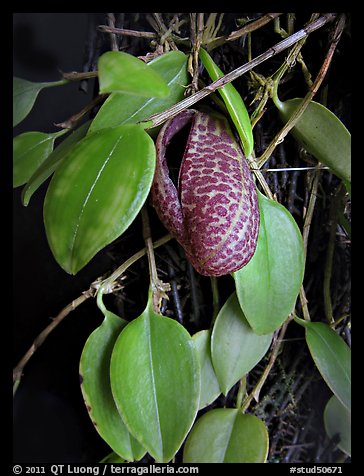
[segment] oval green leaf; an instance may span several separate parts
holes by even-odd
[[[324,424],[327,435],[332,439],[339,437],[338,445],[337,443],[338,448],[349,456],[351,456],[351,412],[333,395],[327,403],[324,412]]]
[[[257,247],[252,259],[246,266],[233,274],[235,282],[238,299],[245,316],[253,330],[258,334],[265,334],[273,332],[285,321],[293,309],[303,280],[304,270],[304,252],[302,236],[296,222],[286,208],[277,202],[267,198],[258,191],[258,196],[261,219]]]
[[[318,161],[327,166],[339,177],[348,182],[351,182],[351,135],[343,124],[334,113],[321,104],[313,101],[311,101],[294,128],[291,131],[292,135],[300,142],[307,151],[315,157]],[[282,121],[286,123],[303,101],[300,97],[283,102],[276,102]]]
[[[240,137],[246,157],[249,157],[252,153],[254,146],[254,141],[250,119],[249,115],[243,100],[234,86],[230,83],[218,89],[219,92],[222,97],[227,109]],[[199,56],[212,81],[214,81],[224,76],[224,73],[220,70],[211,57],[202,47],[199,51]]]
[[[27,182],[22,191],[22,202],[24,206],[28,205],[31,197],[36,190],[50,177],[71,149],[80,139],[84,137],[90,124],[90,120],[71,133],[67,138],[63,140],[61,144],[56,147],[44,161],[35,171]]]
[[[106,100],[98,112],[90,127],[89,133],[107,127],[113,127],[128,123],[136,123],[145,119],[168,108],[183,99],[185,90],[189,80],[187,69],[187,56],[183,53],[179,51],[173,51],[163,55],[148,63],[147,67],[152,69],[164,79],[171,91],[167,97],[163,98],[154,98],[146,99],[142,97],[119,93],[112,93]]]
[[[146,97],[164,97],[170,94],[170,90],[164,79],[154,70],[148,67],[146,63],[130,54],[119,51],[109,51],[100,56],[98,63],[98,73],[100,89],[100,93],[109,93],[114,92],[131,94]]]
[[[212,403],[221,393],[220,387],[212,364],[211,355],[211,348],[210,344],[211,334],[210,330],[203,330],[194,334],[192,338],[199,358],[201,374],[201,386],[199,410]]]
[[[54,133],[35,132],[26,132],[14,137],[13,142],[13,186],[14,188],[24,184],[28,181],[33,174],[49,156],[53,149],[55,139],[67,131],[62,131]]]
[[[134,461],[142,458],[147,451],[130,434],[122,420],[114,401],[112,394],[110,382],[110,361],[113,348],[117,338],[127,322],[106,309],[102,306],[105,318],[102,324],[88,338],[83,349],[80,362],[80,376],[82,393],[90,417],[98,433],[117,454],[127,461]]]
[[[192,339],[184,327],[172,319],[158,315],[152,310],[152,299],[150,298],[146,309],[143,314],[128,324],[121,333],[115,345],[111,360],[111,384],[114,397],[119,410],[129,430],[147,450],[157,462],[167,462],[171,460],[180,447],[192,425],[198,409],[200,390],[200,372],[198,359]]]
[[[90,261],[95,254],[122,234],[130,225],[146,200],[153,179],[155,164],[155,147],[151,137],[138,125],[125,125],[116,128],[104,129],[87,136],[76,145],[57,169],[51,180],[44,203],[44,221],[49,245],[57,262],[69,273],[75,274]]]
[[[31,82],[14,76],[13,81],[13,128],[22,121],[28,115],[32,108],[40,91],[45,88],[55,86],[66,84],[69,81],[63,80],[52,82],[43,82],[39,83]]]
[[[261,335],[257,335],[249,325],[242,311],[235,292],[228,299],[220,311],[215,321],[212,332],[211,341],[211,347],[212,361],[222,392],[226,395],[232,387],[258,363],[266,353],[270,345],[272,338],[272,334]]]
[[[349,410],[351,409],[351,351],[349,347],[341,337],[327,324],[320,322],[315,322],[305,321],[295,317],[295,321],[305,327],[305,333],[306,341],[313,359],[321,375],[329,387],[343,405]]]
[[[183,463],[264,463],[267,457],[269,441],[266,427],[264,423],[254,415],[246,414],[242,414],[238,409],[222,408],[209,411],[199,418],[193,427],[187,439],[184,447],[183,458]]]

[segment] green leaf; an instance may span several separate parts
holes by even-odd
[[[26,183],[38,168],[47,158],[53,150],[55,138],[67,132],[63,130],[55,133],[31,132],[26,132],[14,137],[13,142],[13,188],[17,187]]]
[[[201,386],[199,410],[210,404],[219,396],[221,392],[219,384],[213,367],[211,358],[210,341],[211,334],[210,330],[203,330],[194,334],[192,338],[198,354],[201,372]]]
[[[260,361],[267,351],[270,345],[272,338],[272,334],[258,335],[251,329],[241,309],[235,291],[228,299],[220,311],[214,323],[211,340],[211,344],[212,362],[222,391],[226,395],[233,385],[239,381],[246,374]]]
[[[119,410],[129,430],[147,450],[157,462],[169,462],[178,450],[191,427],[197,413],[200,393],[200,375],[198,359],[192,339],[184,327],[172,319],[158,315],[152,309],[151,292],[148,304],[143,314],[128,324],[120,335],[115,345],[111,360],[111,382],[113,394]]]
[[[304,270],[304,252],[302,236],[295,221],[287,209],[277,202],[267,198],[258,192],[261,219],[257,247],[252,259],[246,266],[233,274],[235,282],[238,299],[245,316],[253,330],[258,334],[265,334],[273,332],[285,321],[293,309],[303,280]]]
[[[249,115],[243,100],[238,92],[232,84],[229,83],[218,89],[219,93],[221,95],[241,140],[246,157],[249,157],[252,153],[254,146],[254,141],[250,119]],[[199,56],[209,75],[212,81],[214,81],[224,76],[224,73],[220,70],[211,57],[202,47],[199,51]]]
[[[303,146],[307,151],[315,157],[318,161],[327,166],[339,177],[348,182],[351,182],[351,135],[338,117],[320,103],[311,101],[294,128],[290,131],[293,135]],[[284,102],[279,101],[275,101],[282,119],[285,124],[294,112],[302,103],[303,99],[299,98],[295,98]]]
[[[187,439],[184,447],[183,458],[183,463],[264,463],[267,457],[269,440],[267,430],[263,422],[254,415],[246,414],[242,414],[238,409],[224,408],[220,408],[209,411],[199,418],[193,427]]]
[[[146,200],[153,179],[155,164],[155,147],[151,137],[138,125],[125,125],[119,127],[100,130],[79,141],[55,172],[49,185],[44,204],[44,219],[48,242],[56,260],[67,272],[75,274],[90,261],[95,254],[122,234],[130,225]]]
[[[91,419],[96,429],[100,435],[117,454],[128,461],[140,460],[146,451],[128,431],[119,414],[112,395],[110,381],[110,363],[111,355],[115,342],[121,330],[129,323],[106,309],[101,301],[102,295],[98,293],[98,304],[105,316],[103,323],[88,338],[82,352],[80,363],[80,374],[82,394]]]
[[[109,51],[100,56],[98,63],[98,72],[100,89],[100,93],[107,93],[114,92],[131,94],[146,97],[164,97],[170,94],[170,89],[162,77],[157,72],[150,68],[141,60],[127,53],[118,51]]]
[[[331,439],[339,437],[338,448],[349,456],[351,456],[351,412],[333,395],[327,403],[324,412],[324,422],[326,433]]]
[[[313,359],[319,371],[329,387],[344,406],[349,410],[351,409],[351,350],[342,338],[327,324],[320,322],[305,321],[295,317],[296,322],[305,327],[305,331],[306,341]]]
[[[67,80],[62,80],[54,82],[47,82],[35,83],[20,78],[14,77],[13,80],[13,127],[20,123],[29,113],[31,110],[40,91],[45,88],[62,85],[67,83]]]
[[[90,124],[90,121],[88,121],[70,134],[61,144],[56,147],[44,161],[35,171],[27,182],[22,191],[22,202],[24,206],[28,205],[31,197],[36,190],[50,177],[71,149],[80,139],[84,137]]]
[[[126,463],[125,459],[120,457],[119,455],[114,452],[111,452],[111,453],[101,460],[100,463],[107,463],[105,464],[112,463]]]
[[[145,119],[152,115],[163,111],[183,99],[185,90],[184,86],[187,86],[189,79],[187,69],[187,56],[183,53],[179,51],[173,51],[163,55],[148,63],[147,67],[159,74],[169,86],[171,92],[166,98],[154,98],[146,99],[142,97],[119,93],[113,93],[107,98],[94,119],[90,127],[90,133],[102,128],[117,126],[128,123],[136,123]]]

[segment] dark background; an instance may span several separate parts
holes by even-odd
[[[97,434],[86,411],[79,385],[78,366],[81,353],[87,337],[104,319],[91,298],[66,317],[29,361],[14,400],[14,424],[13,463],[97,463],[111,451]],[[111,269],[116,268],[120,261],[115,262],[114,245],[107,247],[74,277],[63,271],[53,258],[46,239],[42,215],[43,203],[48,181],[34,194],[27,208],[21,204],[21,186],[13,191],[13,314],[14,342],[13,365],[17,364],[35,338],[63,308],[90,286],[91,282]],[[81,71],[87,58],[85,47],[97,25],[106,23],[106,13],[13,13],[13,75],[35,82],[59,80],[61,72]],[[27,131],[53,132],[59,129],[53,124],[62,122],[78,111],[91,100],[97,87],[94,80],[89,80],[87,92],[81,91],[79,82],[41,91],[30,115],[14,129],[14,135]],[[329,105],[346,104],[350,101],[349,73],[351,66],[348,37],[344,35],[329,75],[331,79]],[[313,226],[312,235],[317,230],[323,230],[313,246],[316,258],[309,257],[307,264],[307,276],[314,282],[310,296],[312,308],[317,303],[317,316],[321,315],[322,298],[317,294],[321,289],[321,261],[325,258],[327,207],[315,207],[320,210]],[[324,432],[322,425],[322,411],[330,393],[325,383],[318,377],[308,395],[309,403],[315,402],[317,408],[305,406],[305,416],[311,413],[320,416],[313,427],[317,429],[317,441],[323,442]],[[315,40],[306,47],[311,49],[312,71],[317,72],[325,53],[327,33],[316,32]],[[144,245],[133,238],[142,234],[138,220],[123,243],[125,259]],[[288,90],[287,97],[303,96],[307,86],[302,82],[295,85],[299,92]],[[269,27],[271,38],[262,38],[269,44],[260,46],[262,52],[278,40]],[[350,116],[344,106],[339,112],[344,123],[350,129]],[[310,357],[306,354],[305,366],[308,374],[316,371]],[[288,151],[296,151],[296,143],[288,137],[284,143]],[[265,127],[264,133],[274,133],[279,124],[273,121]],[[140,260],[137,266],[144,267],[144,275],[148,276],[147,261]],[[128,285],[128,294],[137,295],[136,285]],[[137,54],[143,54],[150,49],[145,41]],[[259,69],[264,75],[270,65],[262,64]],[[145,297],[148,282],[139,293]],[[228,276],[226,286],[232,286]],[[292,356],[297,348],[292,344]],[[329,191],[330,183],[323,182]],[[340,280],[347,279],[342,272]]]
[[[88,335],[102,322],[102,315],[93,302],[86,302],[66,318],[37,351],[27,365],[14,401],[14,426],[13,459],[14,463],[49,462],[97,462],[109,453],[109,448],[96,433],[88,416],[79,388],[78,365],[81,352]],[[14,293],[13,306],[14,348],[13,365],[17,364],[34,339],[64,307],[88,288],[91,282],[110,268],[110,261],[106,252],[96,257],[76,278],[65,273],[55,261],[47,244],[42,217],[42,207],[48,181],[34,194],[27,208],[21,204],[21,186],[14,190],[13,203],[13,279]],[[61,78],[61,71],[82,71],[85,44],[89,29],[94,27],[95,22],[105,23],[104,13],[13,13],[13,75],[35,82],[55,81]],[[79,82],[66,85],[41,91],[33,109],[27,118],[14,129],[14,135],[27,131],[53,132],[59,129],[53,124],[61,122],[77,112],[93,98],[93,82],[89,84],[88,93],[79,90]]]

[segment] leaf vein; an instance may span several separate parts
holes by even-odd
[[[75,251],[79,228],[81,223],[82,217],[88,202],[95,187],[101,175],[119,143],[123,136],[124,135],[120,135],[116,142],[111,149],[108,155],[104,161],[93,182],[88,193],[87,194],[83,203],[81,209],[74,231],[71,242],[71,258],[70,260],[72,264],[75,257]]]

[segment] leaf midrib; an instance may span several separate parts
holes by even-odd
[[[70,262],[72,266],[77,260],[76,249],[76,245],[78,237],[78,231],[81,223],[82,217],[88,202],[97,183],[101,176],[101,175],[112,156],[120,141],[123,137],[122,133],[113,146],[98,172],[94,181],[91,186],[89,191],[86,196],[81,208],[81,209],[74,231],[71,242]],[[70,267],[73,268],[73,266]]]
[[[151,317],[149,314],[145,314],[145,328],[147,340],[149,359],[149,364],[152,388],[153,392],[153,396],[154,406],[156,414],[156,418],[158,438],[158,443],[161,459],[163,459],[163,442],[161,428],[160,423],[160,419],[156,388],[154,367],[153,366],[153,353],[151,339]]]

